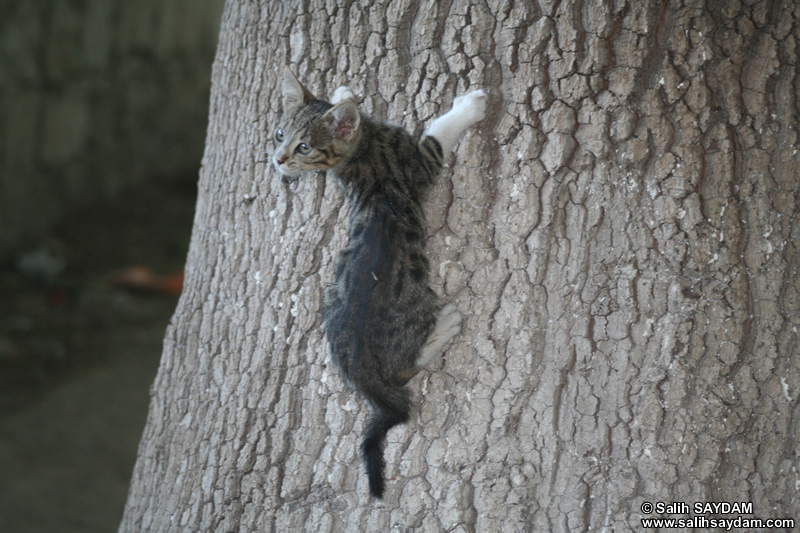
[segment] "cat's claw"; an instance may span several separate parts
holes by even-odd
[[[469,124],[473,124],[480,121],[485,117],[488,97],[487,93],[484,90],[480,89],[458,97],[454,99],[452,109],[465,117],[469,119]]]
[[[336,104],[344,100],[350,100],[355,101],[355,97],[352,91],[346,86],[340,86],[335,90],[331,99],[331,103],[335,105]]]
[[[467,128],[483,119],[486,114],[488,95],[484,90],[477,90],[454,99],[451,110],[434,120],[424,134],[434,138],[438,141],[444,155],[449,154],[452,150]]]

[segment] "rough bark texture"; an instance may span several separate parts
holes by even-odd
[[[426,2],[424,9],[409,1],[283,3],[230,0],[226,8],[214,72],[210,124],[184,295],[170,326],[121,531],[560,531],[640,529],[642,502],[752,501],[754,517],[799,517],[800,364],[797,328],[800,323],[798,129],[800,6],[789,0],[770,2]],[[279,69],[287,62],[319,95],[347,82],[371,114],[403,123],[418,132],[466,89],[485,88],[490,94],[489,118],[464,139],[428,205],[431,228],[429,247],[437,289],[465,315],[463,331],[443,358],[411,382],[419,409],[412,422],[388,435],[386,502],[371,501],[357,447],[368,411],[332,370],[320,326],[321,296],[344,238],[347,208],[330,178],[312,176],[293,188],[284,186],[266,161],[279,104]]]

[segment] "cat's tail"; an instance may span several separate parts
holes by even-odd
[[[411,405],[409,391],[403,386],[384,386],[371,387],[363,391],[373,407],[373,412],[365,432],[365,437],[362,443],[362,451],[368,477],[370,493],[376,498],[382,498],[384,491],[384,477],[383,473],[385,465],[383,450],[385,438],[388,432],[392,427],[407,422],[410,417]]]

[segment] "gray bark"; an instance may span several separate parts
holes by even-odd
[[[794,2],[442,2],[416,8],[417,2],[304,2],[301,8],[286,3],[228,0],[214,70],[210,122],[184,293],[169,329],[121,531],[560,531],[641,529],[642,502],[752,502],[756,518],[800,517],[798,460],[800,369],[797,328],[800,323],[798,129],[800,7]],[[465,315],[462,333],[443,357],[410,383],[419,409],[412,422],[390,432],[386,451],[387,493],[384,503],[370,499],[357,445],[368,411],[331,368],[320,326],[321,297],[345,234],[347,208],[333,182],[322,175],[304,178],[296,188],[285,187],[266,161],[279,105],[280,68],[287,62],[315,93],[328,96],[340,84],[350,84],[369,114],[402,123],[417,132],[467,89],[484,88],[491,94],[487,120],[465,136],[428,205],[435,288]]]

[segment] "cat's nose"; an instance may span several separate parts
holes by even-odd
[[[280,166],[284,164],[288,158],[289,157],[285,154],[281,154],[283,155],[278,155],[274,156],[274,160],[275,164]]]

